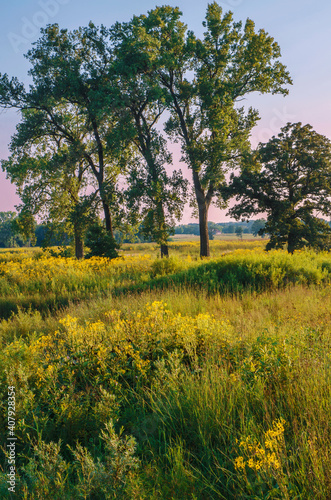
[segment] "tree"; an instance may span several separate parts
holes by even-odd
[[[118,198],[117,181],[124,164],[123,154],[125,138],[122,125],[119,127],[109,104],[109,74],[112,56],[108,46],[107,31],[103,28],[97,29],[92,23],[87,27],[71,32],[59,29],[58,25],[51,25],[41,30],[42,35],[27,55],[32,66],[30,73],[34,82],[27,91],[15,77],[11,79],[6,75],[0,75],[0,106],[7,108],[15,108],[25,112],[31,110],[42,115],[45,122],[56,131],[57,136],[61,136],[69,148],[88,166],[90,175],[94,177],[103,209],[106,228],[113,236],[113,221],[118,209]],[[78,112],[80,120],[80,131],[84,128],[84,134],[75,134],[70,120],[64,118],[61,108],[71,111]]]
[[[36,241],[36,233],[35,235],[36,227],[36,223],[32,213],[27,209],[23,209],[13,221],[14,232],[20,235],[24,240],[28,246],[35,245]]]
[[[251,230],[252,234],[256,237],[259,235],[263,237],[264,233],[264,230],[266,222],[265,219],[258,219],[254,221],[251,227]]]
[[[236,226],[234,225],[236,224],[228,224],[228,225],[224,227],[223,232],[227,234],[231,234],[235,233]]]
[[[51,222],[47,224],[38,224],[35,230],[36,242],[36,246],[44,248],[54,246],[61,246],[67,248],[64,251],[69,253],[71,251],[66,247],[71,244],[72,239],[69,234],[64,231],[63,227],[59,227],[52,224]]]
[[[242,226],[239,226],[239,224],[236,228],[235,232],[238,238],[242,239],[243,237],[243,230]]]
[[[208,222],[208,227],[209,239],[212,240],[213,240],[215,235],[219,232],[220,232],[220,228],[219,227],[216,223],[212,222]]]
[[[236,218],[246,218],[254,214],[267,213],[267,220],[263,232],[270,234],[270,239],[266,249],[277,248],[282,248],[285,243],[289,253],[306,245],[313,247],[322,248],[327,244],[331,230],[327,222],[318,217],[318,215],[329,215],[331,208],[331,143],[327,138],[314,131],[310,125],[303,126],[299,123],[292,124],[288,123],[276,137],[272,137],[268,143],[259,145],[257,150],[248,155],[242,163],[242,173],[238,176],[232,175],[231,184],[227,194],[235,195],[239,203],[228,212]]]
[[[95,209],[96,193],[86,195],[86,188],[91,182],[88,165],[85,161],[83,156],[69,140],[60,132],[53,122],[48,120],[45,111],[32,109],[23,111],[21,121],[17,127],[16,134],[11,138],[10,148],[11,154],[7,161],[2,161],[2,168],[7,172],[7,176],[16,184],[18,193],[22,201],[18,208],[24,213],[28,212],[34,215],[38,215],[40,220],[55,227],[61,227],[62,232],[73,233],[75,240],[75,254],[78,259],[84,257],[83,244],[84,233],[87,227],[92,221]],[[61,105],[56,108],[54,104],[53,113],[57,115],[58,120],[66,123],[67,130],[77,143],[89,140],[84,125],[81,121],[78,110],[71,107]]]
[[[0,212],[0,248],[6,248],[18,246],[23,246],[23,240],[17,232],[15,225],[15,220],[17,216],[16,212],[10,211],[5,212]]]
[[[134,145],[133,157],[130,162],[130,170],[127,178],[128,186],[126,193],[128,207],[135,224],[141,219],[143,233],[146,238],[151,238],[161,246],[161,257],[168,256],[168,248],[167,241],[175,225],[175,220],[180,220],[183,210],[186,197],[187,181],[183,179],[181,171],[174,171],[171,176],[167,172],[166,165],[170,166],[172,158],[167,149],[166,142],[156,127],[159,120],[166,107],[165,93],[158,81],[151,77],[151,70],[155,65],[147,60],[141,52],[141,46],[142,38],[136,35],[141,26],[141,18],[135,17],[130,23],[117,23],[110,31],[110,37],[113,44],[114,59],[112,83],[112,95],[116,102],[116,111]],[[147,36],[144,42],[146,47],[151,42]]]
[[[253,21],[247,20],[244,27],[239,23],[234,22],[231,11],[222,16],[222,8],[214,1],[207,9],[204,37],[200,40],[195,37],[192,32],[186,33],[186,27],[180,20],[181,13],[178,9],[165,6],[151,11],[144,19],[143,25],[145,30],[144,36],[154,36],[156,50],[148,49],[151,60],[159,59],[153,71],[167,93],[168,108],[171,116],[167,123],[166,130],[170,137],[181,142],[183,157],[191,170],[195,197],[198,209],[200,230],[200,256],[209,256],[208,213],[211,202],[213,201],[220,207],[224,206],[220,187],[224,184],[226,169],[231,167],[236,158],[249,148],[249,136],[252,128],[258,120],[258,112],[250,108],[246,113],[243,107],[238,107],[238,102],[251,92],[267,92],[287,94],[287,89],[283,86],[292,82],[284,66],[279,62],[280,52],[278,44],[262,29],[256,34]]]
[[[97,223],[89,227],[86,234],[86,245],[89,247],[90,251],[87,255],[87,258],[94,257],[92,256],[105,257],[112,259],[118,257],[118,253],[119,245],[109,231],[106,230],[105,227]]]

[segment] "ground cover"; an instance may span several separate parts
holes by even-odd
[[[117,262],[90,261],[75,263],[71,260],[45,256],[4,259],[0,275],[5,296],[8,283],[16,286],[14,300],[36,292],[47,295],[49,283],[56,276],[67,288],[70,281],[79,299],[62,308],[47,310],[20,310],[0,322],[1,350],[0,354],[2,465],[7,433],[7,386],[15,387],[16,407],[16,496],[9,494],[5,467],[0,476],[0,498],[173,499],[325,499],[330,497],[331,439],[329,411],[331,401],[330,380],[331,314],[330,255],[298,252],[291,256],[283,252],[264,253],[260,250],[238,250],[214,259],[200,262],[180,249],[172,259],[163,261],[144,255],[145,248]],[[97,293],[108,279],[107,293]],[[90,296],[79,295],[83,287],[90,290]],[[250,284],[238,289],[238,283]],[[18,278],[23,268],[25,277]]]
[[[106,296],[116,287],[146,282],[156,274],[158,264],[152,264],[159,250],[156,244],[140,244],[138,245],[123,245],[120,258],[112,260],[95,258],[78,261],[73,258],[58,258],[60,251],[43,252],[39,249],[26,249],[22,251],[0,252],[0,318],[8,318],[13,312],[17,313],[19,309],[25,310],[29,307],[44,314],[50,310],[54,310],[68,306],[72,302],[91,299],[96,296]],[[170,243],[170,249],[173,259],[169,261],[167,271],[184,268],[192,265],[198,261],[199,251],[199,244],[195,242]],[[261,240],[246,242],[213,242],[213,251],[215,256],[237,249],[253,248],[261,248]]]

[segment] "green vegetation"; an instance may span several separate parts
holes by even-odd
[[[199,216],[200,256],[209,256],[208,212],[212,202],[224,208],[221,189],[226,179],[226,174],[243,154],[250,150],[249,136],[259,117],[256,109],[240,107],[239,102],[252,92],[287,95],[291,77],[280,59],[280,49],[276,41],[263,30],[256,31],[253,20],[235,23],[232,12],[224,12],[215,1],[207,6],[203,34],[199,39],[182,21],[180,8],[164,5],[132,18],[129,22],[117,22],[111,27],[90,25],[70,31],[53,24],[41,29],[41,35],[26,55],[31,67],[29,71],[31,83],[28,87],[6,74],[0,74],[0,106],[5,109],[16,109],[20,114],[20,122],[9,146],[11,156],[2,162],[2,167],[16,187],[22,201],[20,208],[29,229],[29,216],[38,216],[74,235],[77,259],[83,258],[83,240],[88,224],[102,211],[106,230],[114,237],[114,230],[140,223],[143,234],[160,244],[161,256],[168,256],[167,242],[176,222],[180,220],[187,200],[187,181],[180,170],[169,172],[172,161],[166,142],[180,143],[183,158],[192,174],[193,203]],[[166,115],[163,129],[158,125]]]
[[[22,308],[0,323],[1,346],[0,365],[2,400],[0,426],[4,447],[7,434],[7,386],[14,386],[16,397],[16,496],[9,494],[5,467],[0,474],[0,498],[53,499],[206,499],[278,499],[323,500],[331,496],[329,475],[331,435],[329,412],[331,401],[330,381],[331,311],[331,259],[329,254],[300,251],[290,255],[284,251],[263,252],[261,239],[257,241],[210,242],[220,257],[200,262],[198,242],[171,243],[174,256],[168,259],[155,259],[157,244],[124,245],[124,257],[112,260],[95,257],[84,261],[48,255],[37,250],[0,252],[0,279],[3,301],[12,293],[10,300],[18,306],[24,298],[40,297],[34,308]],[[52,293],[55,305],[61,293],[66,294],[69,305],[51,309],[39,306]]]
[[[229,213],[239,219],[267,213],[267,222],[254,233],[271,235],[267,249],[287,247],[289,252],[308,246],[317,249],[329,249],[331,230],[329,224],[318,216],[327,216],[330,211],[331,179],[330,175],[331,143],[327,138],[313,131],[310,125],[288,123],[275,138],[251,151],[250,135],[260,116],[257,109],[243,107],[239,104],[251,92],[287,95],[291,79],[286,67],[281,62],[280,46],[262,28],[257,32],[253,21],[235,22],[231,12],[224,13],[220,5],[214,2],[207,6],[203,35],[199,38],[182,22],[180,9],[166,5],[153,9],[145,15],[135,16],[128,22],[117,22],[109,28],[92,24],[70,31],[53,24],[41,30],[41,35],[26,55],[31,65],[29,73],[32,82],[28,89],[16,79],[0,73],[0,106],[5,109],[12,108],[20,112],[20,122],[9,146],[11,154],[7,160],[2,160],[2,167],[16,187],[22,202],[16,223],[25,238],[33,237],[35,226],[34,216],[42,217],[44,223],[73,236],[75,240],[75,254],[78,259],[84,258],[84,239],[89,226],[96,223],[101,212],[111,243],[116,234],[123,239],[140,231],[143,237],[159,244],[162,258],[169,255],[168,242],[182,216],[190,185],[180,170],[170,172],[172,157],[168,149],[168,140],[181,145],[182,158],[191,173],[191,205],[199,219],[200,257],[210,257],[210,242],[218,231],[217,225],[207,220],[211,202],[224,209],[230,197],[236,197],[239,204],[231,207]],[[230,228],[241,239],[245,228],[241,224]],[[102,256],[116,256],[112,243],[109,250],[102,248]]]
[[[330,249],[331,239],[331,229],[329,224],[318,216],[328,217],[331,209],[331,143],[329,139],[314,131],[310,125],[303,126],[299,123],[292,124],[288,123],[277,136],[270,139],[268,143],[259,145],[257,150],[242,159],[242,173],[237,177],[232,174],[232,183],[224,191],[236,196],[239,203],[230,209],[229,213],[237,218],[250,216],[263,212],[267,212],[267,220],[265,226],[260,230],[260,234],[266,233],[270,235],[270,240],[267,245],[267,249],[276,248],[283,248],[285,243],[289,252],[308,246],[318,249]]]
[[[6,212],[0,212],[0,248],[5,248],[19,246],[23,246],[23,241],[21,237],[15,232],[15,223],[16,213],[11,211]]]
[[[263,30],[256,31],[253,21],[237,22],[215,2],[208,5],[200,39],[182,23],[178,7],[162,6],[111,27],[90,25],[71,31],[49,24],[28,53],[31,83],[27,89],[15,78],[0,74],[0,107],[19,110],[20,122],[10,144],[10,157],[1,163],[21,198],[20,213],[0,213],[0,247],[23,244],[41,240],[46,233],[49,244],[63,244],[58,248],[0,251],[0,426],[1,439],[0,498],[12,500],[206,500],[325,500],[331,497],[331,431],[329,414],[331,405],[331,254],[312,251],[330,248],[330,226],[316,215],[326,216],[330,210],[330,141],[307,126],[288,124],[277,137],[251,151],[250,134],[259,117],[257,110],[237,105],[251,92],[285,94],[292,79],[280,59],[280,46]],[[173,228],[182,215],[189,187],[180,170],[171,172],[172,160],[167,140],[180,144],[183,160],[192,174],[191,204],[200,223]],[[267,220],[218,224],[207,221],[211,202],[223,209],[232,195],[240,202],[229,210],[238,219],[266,213]],[[247,238],[249,230],[256,236],[270,235],[270,240]],[[74,238],[76,259],[66,243]],[[8,488],[10,463],[15,489]],[[237,235],[236,241],[228,241],[221,233]],[[184,241],[188,234],[195,234],[200,241]],[[36,229],[35,215],[43,224]],[[238,166],[241,170],[236,178],[232,173]]]

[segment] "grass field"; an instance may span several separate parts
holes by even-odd
[[[257,499],[326,500],[331,498],[330,370],[331,366],[331,254],[303,251],[290,255],[282,251],[264,253],[264,240],[211,241],[212,258],[200,261],[198,242],[177,241],[170,244],[170,259],[156,259],[158,249],[154,244],[124,245],[121,258],[111,261],[96,258],[80,262],[45,254],[38,250],[0,254],[0,368],[2,399],[0,424],[2,440],[0,486],[0,498],[39,499],[150,499],[154,500]],[[15,392],[15,493],[8,492],[8,404],[8,386]]]
[[[250,233],[246,234],[242,234],[242,238],[238,238],[235,234],[227,233],[222,233],[220,234],[216,234],[213,241],[238,241],[242,240],[255,241],[261,241],[261,237],[256,238],[251,234]],[[176,234],[171,237],[171,241],[199,241],[199,236],[195,235]],[[265,245],[265,241],[264,239],[264,243]]]

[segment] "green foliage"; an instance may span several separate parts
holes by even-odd
[[[150,289],[158,289],[190,287],[193,289],[210,293],[233,294],[241,294],[247,291],[261,292],[266,290],[279,289],[292,285],[299,284],[311,285],[331,282],[331,269],[329,253],[318,254],[299,251],[289,256],[285,251],[274,251],[267,254],[263,252],[246,250],[248,251],[238,251],[204,263],[193,263],[183,270],[175,268],[172,261],[169,266],[156,263],[152,266],[156,269],[160,267],[159,276],[139,283],[133,283],[125,287],[120,286],[114,290],[122,293],[133,291],[137,292]],[[169,275],[165,270],[169,268]]]
[[[61,223],[68,222],[81,240],[86,212],[82,218],[82,208],[91,208],[95,200],[101,201],[107,230],[112,231],[112,221],[118,213],[119,197],[117,182],[119,174],[125,166],[124,156],[126,137],[121,126],[108,108],[108,99],[111,88],[108,77],[112,61],[111,53],[108,49],[107,30],[103,28],[97,29],[91,22],[88,27],[73,31],[60,30],[58,25],[50,25],[42,30],[42,36],[28,53],[27,58],[31,64],[32,84],[27,91],[15,78],[9,79],[7,75],[0,75],[0,105],[18,109],[22,114],[22,120],[11,143],[12,154],[8,161],[3,162],[3,167],[18,187],[24,205],[33,213],[45,210],[50,219]],[[84,196],[87,184],[93,187],[93,194],[88,197]],[[100,58],[106,62],[102,70],[98,71]],[[77,244],[78,256],[82,258],[82,252]],[[88,199],[90,207],[85,206]],[[17,95],[18,89],[22,95]]]
[[[259,235],[263,236],[264,229],[265,227],[265,223],[266,223],[265,219],[259,219],[255,221],[254,221],[252,225],[252,233],[255,237]]]
[[[267,253],[240,251],[213,261],[205,262],[176,259],[127,258],[122,260],[92,259],[83,261],[49,258],[37,253],[34,259],[19,253],[3,254],[4,276],[11,271],[12,285],[17,278],[30,271],[34,277],[51,272],[58,277],[66,264],[71,266],[71,278],[80,269],[80,280],[94,268],[95,280],[102,280],[145,281],[147,276],[162,274],[167,290],[125,295],[99,300],[88,297],[86,303],[71,305],[69,315],[62,311],[58,316],[44,318],[35,312],[23,312],[0,324],[2,343],[0,358],[1,390],[0,427],[3,446],[7,436],[6,385],[14,385],[16,393],[17,477],[17,498],[65,498],[146,500],[194,498],[198,500],[225,498],[298,498],[304,500],[324,499],[331,495],[329,482],[331,433],[329,417],[330,395],[330,264],[328,255],[296,251],[292,256],[281,250]],[[199,291],[198,285],[216,292],[224,280],[224,289],[239,289],[239,284],[259,290],[260,296],[252,291],[231,297]],[[0,498],[9,498],[4,469],[0,475]],[[180,293],[171,284],[173,277],[186,275],[193,283],[182,281]],[[281,289],[288,281],[298,285]],[[262,293],[264,281],[268,291]]]
[[[100,437],[104,444],[104,450],[102,458],[93,456],[89,450],[78,443],[74,448],[67,446],[71,453],[72,461],[65,460],[61,454],[61,439],[58,443],[52,442],[47,443],[40,439],[32,446],[34,454],[22,469],[22,475],[17,478],[18,483],[15,487],[21,489],[18,498],[28,498],[22,495],[33,495],[29,498],[48,500],[53,499],[88,499],[96,498],[104,500],[127,498],[131,494],[130,481],[131,477],[138,468],[139,462],[135,455],[136,444],[133,437],[122,437],[123,430],[117,435],[114,429],[113,423],[110,421],[105,423],[105,429],[101,431]],[[1,498],[9,498],[5,486],[6,478],[3,474],[0,478],[0,490],[3,494]]]
[[[179,10],[168,7],[159,7],[149,13],[142,23],[144,28],[143,37],[152,36],[160,47],[160,53],[155,55],[155,50],[149,50],[151,72],[165,90],[171,116],[166,125],[166,132],[176,141],[181,142],[183,157],[192,172],[194,191],[199,214],[201,243],[201,256],[209,256],[207,219],[211,201],[215,200],[219,207],[224,206],[220,188],[225,182],[226,167],[232,164],[233,160],[249,148],[249,136],[252,128],[258,120],[258,111],[251,108],[247,111],[235,104],[252,91],[287,94],[287,89],[283,86],[292,82],[284,65],[279,62],[280,50],[278,45],[263,29],[255,33],[254,24],[249,18],[245,24],[234,22],[231,11],[223,14],[221,6],[214,2],[208,5],[204,26],[206,30],[202,38],[197,38],[191,31],[186,34],[186,28],[179,19]],[[155,56],[159,56],[160,67],[153,65]]]
[[[246,217],[263,212],[267,213],[268,217],[264,228],[260,234],[265,233],[270,234],[270,240],[266,248],[281,248],[286,244],[289,252],[307,246],[319,249],[329,249],[331,230],[329,225],[317,215],[329,216],[331,206],[330,198],[331,190],[331,143],[327,138],[313,131],[310,125],[301,126],[301,123],[285,125],[278,136],[273,138],[266,144],[260,144],[256,151],[244,159],[240,176],[232,177],[232,184],[227,194],[235,195],[240,203],[228,211],[237,218]]]
[[[169,259],[157,259],[152,263],[151,270],[151,276],[154,277],[158,276],[162,276],[175,273],[182,269],[186,264],[178,258],[172,257],[167,258]]]
[[[236,228],[236,232],[235,230],[237,237],[242,239],[243,235],[243,230],[242,226],[237,226]]]
[[[32,104],[30,110],[21,109],[21,121],[17,127],[17,133],[12,137],[10,146],[11,154],[8,160],[2,162],[2,167],[10,178],[17,185],[17,191],[22,201],[18,220],[21,230],[28,236],[34,233],[33,227],[28,224],[27,214],[37,215],[50,227],[60,232],[74,235],[76,240],[82,238],[87,225],[91,222],[90,212],[95,208],[95,193],[89,196],[83,196],[90,177],[82,156],[82,152],[77,151],[77,143],[80,139],[87,140],[87,134],[78,115],[78,110],[67,104],[48,102],[48,110],[40,109],[40,102]],[[62,130],[66,123],[66,131]]]
[[[221,191],[227,170],[238,156],[249,149],[249,135],[258,118],[258,111],[236,106],[250,92],[287,94],[286,85],[292,81],[280,60],[279,45],[262,30],[255,32],[254,23],[248,19],[245,24],[234,22],[231,12],[223,14],[221,6],[214,2],[207,7],[204,36],[199,39],[182,23],[180,9],[167,6],[157,7],[146,15],[136,16],[128,23],[117,23],[109,29],[103,26],[97,28],[92,22],[86,27],[71,32],[54,24],[42,29],[40,38],[28,52],[32,85],[27,89],[15,79],[0,74],[0,105],[5,108],[15,108],[21,112],[21,121],[11,142],[11,157],[1,164],[17,187],[22,200],[22,209],[34,214],[40,213],[51,221],[70,226],[75,235],[77,258],[83,258],[82,240],[95,202],[101,202],[107,231],[113,232],[114,223],[126,218],[141,223],[145,237],[151,237],[161,245],[161,254],[167,254],[166,244],[176,221],[180,219],[186,199],[187,183],[179,170],[170,175],[165,168],[171,161],[165,140],[155,126],[165,110],[171,113],[165,128],[168,135],[181,143],[183,156],[192,172],[195,199],[199,213],[201,245],[200,256],[209,256],[208,211],[213,199],[219,207],[224,205]],[[122,207],[123,195],[119,188],[121,175],[125,176],[127,207]],[[85,187],[93,185],[93,195],[86,196]]]
[[[157,123],[166,108],[165,94],[157,78],[153,78],[146,68],[146,59],[143,52],[147,50],[153,52],[156,44],[151,43],[151,37],[142,35],[143,15],[140,19],[136,17],[129,23],[117,23],[110,31],[110,37],[113,44],[115,53],[112,82],[114,98],[118,108],[116,112],[125,125],[125,131],[130,137],[132,143],[129,162],[130,166],[127,178],[128,187],[125,192],[129,219],[135,223],[141,222],[142,232],[145,238],[149,238],[161,245],[166,245],[176,220],[179,220],[183,212],[186,196],[187,182],[183,177],[181,171],[174,171],[170,176],[165,167],[172,163],[172,157],[168,150],[166,142],[157,128]],[[155,60],[152,66],[156,70]]]
[[[45,224],[37,225],[35,232],[36,240],[36,246],[45,249],[49,249],[53,246],[62,246],[62,247],[70,245],[72,242],[72,238],[63,228],[56,224],[47,223]]]
[[[113,237],[110,232],[106,231],[104,227],[96,223],[87,230],[85,242],[90,251],[86,256],[88,258],[95,256],[102,257],[106,257],[110,259],[118,258],[118,254],[117,250],[121,247],[120,246]]]
[[[35,229],[36,231],[36,223],[33,214],[29,209],[29,208],[24,207],[13,222],[13,226],[15,231],[22,235],[23,239],[28,241],[34,245],[36,242]]]
[[[19,246],[23,246],[23,240],[18,233],[18,229],[15,224],[15,220],[17,216],[15,212],[7,211],[9,212],[0,212],[0,248],[5,248]]]
[[[210,242],[220,258],[203,262],[196,260],[198,249],[196,243],[168,243],[177,257],[154,260],[156,245],[127,245],[128,256],[116,260],[118,247],[112,235],[112,221],[128,214],[120,209],[119,174],[128,182],[127,197],[133,222],[141,221],[143,234],[164,246],[185,202],[186,184],[179,171],[169,175],[164,166],[171,161],[163,139],[154,127],[165,108],[171,112],[165,131],[181,143],[183,156],[191,169],[201,223],[200,255],[208,256],[208,210],[212,200],[222,206],[226,169],[249,149],[249,134],[258,117],[257,110],[240,108],[236,104],[250,92],[288,93],[284,86],[292,81],[281,62],[278,44],[248,19],[244,26],[214,2],[207,7],[204,36],[199,40],[180,20],[180,9],[164,5],[126,23],[98,29],[93,25],[70,32],[52,24],[42,31],[42,36],[28,54],[33,82],[28,91],[15,79],[0,75],[0,105],[22,110],[22,121],[12,142],[13,155],[4,165],[21,190],[24,205],[19,222],[28,235],[33,233],[32,214],[44,204],[56,223],[69,222],[75,232],[77,249],[97,203],[103,206],[106,226],[93,225],[86,234],[91,258],[80,261],[59,255],[58,250],[0,254],[0,319],[1,348],[0,353],[0,407],[1,463],[6,464],[7,414],[7,386],[16,387],[17,499],[153,500],[256,499],[312,500],[330,498],[330,429],[331,263],[330,254],[298,251],[290,255],[282,251],[262,252],[262,242]],[[288,240],[290,252],[305,243],[318,247],[325,246],[326,225],[311,214],[313,209],[329,210],[329,194],[318,170],[324,165],[327,182],[329,145],[306,127],[304,133],[297,126],[295,140],[282,149],[282,139],[260,148],[261,159],[249,157],[244,173],[255,182],[260,162],[273,166],[279,163],[287,181],[303,193],[311,180],[315,190],[299,203],[300,217],[293,222],[274,215],[294,215],[278,206],[265,230],[272,235],[268,247],[283,245],[285,234],[301,235],[300,245]],[[287,168],[289,159],[295,150],[308,170],[306,177]],[[5,467],[0,472],[0,497],[10,498]],[[259,187],[284,189],[273,176]],[[92,180],[95,191],[89,198],[83,190]],[[211,234],[217,226],[209,224]]]

